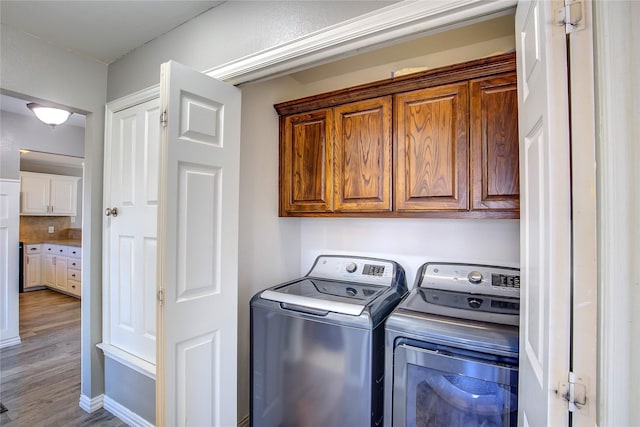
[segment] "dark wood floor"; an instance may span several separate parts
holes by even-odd
[[[21,344],[0,350],[0,401],[7,409],[0,417],[0,426],[103,426],[108,427],[127,425],[103,409],[90,414],[85,412],[79,407],[80,387],[80,300],[49,290],[39,290],[20,294],[20,330]]]

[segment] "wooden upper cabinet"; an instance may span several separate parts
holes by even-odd
[[[519,218],[519,156],[517,118],[516,62],[514,53],[508,53],[288,101],[273,105],[280,117],[280,216],[403,217],[496,218]]]
[[[281,117],[280,170],[280,215],[285,216],[289,213],[314,213],[331,212],[333,208],[333,201],[332,172],[333,168],[331,135],[332,131],[332,113],[330,108],[316,111]]]
[[[468,114],[468,84],[465,82],[409,92],[397,95],[395,107],[397,133],[396,137],[397,149],[395,184],[396,195],[395,205],[398,212],[415,211],[468,210],[468,136],[467,132]]]
[[[334,123],[334,211],[339,212],[376,212],[392,210],[391,194],[392,122],[392,98],[388,96],[339,106],[333,109]]]
[[[472,183],[471,188],[471,210],[480,210],[519,211],[519,159],[516,73],[507,73],[502,75],[472,80],[470,84],[470,135]]]

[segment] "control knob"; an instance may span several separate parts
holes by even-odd
[[[348,273],[352,273],[356,271],[357,269],[357,264],[353,262],[351,262],[346,266],[346,270]]]
[[[476,309],[480,308],[482,304],[482,299],[474,298],[469,298],[468,300],[468,304],[470,308]]]
[[[471,271],[468,275],[468,279],[470,283],[476,284],[481,283],[481,282],[483,278],[482,274],[478,271]]]

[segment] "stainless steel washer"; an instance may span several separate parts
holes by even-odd
[[[446,263],[426,263],[419,269],[413,289],[388,318],[385,325],[386,344],[385,407],[384,425],[388,427],[415,426],[517,426],[517,420],[519,281],[519,270],[505,267]]]
[[[251,301],[251,424],[256,427],[285,426],[365,426],[381,425],[384,395],[384,321],[407,291],[404,270],[394,261],[360,257],[322,255],[317,258],[309,273],[304,277],[270,288],[255,295]]]

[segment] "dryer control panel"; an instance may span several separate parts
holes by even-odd
[[[520,287],[520,270],[516,268],[471,264],[445,263],[427,263],[422,266],[418,273],[415,285],[424,288],[439,289],[473,294],[498,295],[513,297],[519,297]]]

